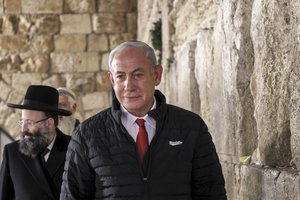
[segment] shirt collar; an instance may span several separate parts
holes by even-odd
[[[54,145],[56,138],[57,134],[56,132],[51,142],[47,147],[47,150],[48,148],[50,152],[51,151]]]
[[[155,127],[155,120],[152,118],[147,114],[145,116],[141,117],[139,117],[135,116],[128,112],[126,108],[121,105],[121,108],[122,114],[124,118],[126,124],[131,124],[133,125],[135,123],[136,119],[140,118],[145,120],[147,124],[148,122],[150,126]],[[150,110],[151,110],[155,109],[157,105],[156,98],[154,97],[153,96],[154,102]]]

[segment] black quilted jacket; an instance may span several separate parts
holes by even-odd
[[[68,149],[63,178],[62,192],[60,196],[60,200],[88,200],[93,199],[106,200],[110,199],[127,200],[141,200],[145,199],[154,200],[188,200],[192,199],[215,200],[221,200],[226,199],[226,193],[224,187],[224,180],[218,157],[212,139],[204,122],[199,116],[191,112],[165,103],[165,97],[157,90],[155,96],[157,100],[157,108],[147,113],[156,120],[156,132],[145,158],[143,167],[139,166],[138,156],[133,138],[129,135],[121,123],[121,112],[119,102],[114,98],[113,107],[97,114],[81,123],[73,135]]]

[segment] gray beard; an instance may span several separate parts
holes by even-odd
[[[41,152],[45,149],[47,148],[47,147],[50,143],[52,139],[52,137],[49,133],[49,131],[45,126],[41,126],[34,134],[30,133],[26,133],[27,134],[31,134],[31,137],[27,139],[24,139],[25,135],[26,134],[22,132],[20,133],[19,150],[21,153],[32,158],[34,158]]]
[[[72,135],[73,131],[74,131],[76,119],[72,116],[67,116],[69,117],[63,117],[60,121],[58,127],[63,133],[68,135]]]

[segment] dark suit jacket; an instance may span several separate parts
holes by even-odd
[[[62,181],[62,176],[64,168],[65,157],[68,144],[70,140],[70,136],[65,135],[57,129],[57,134],[56,139],[47,162],[47,171],[42,166],[38,157],[33,159],[20,153],[18,149],[19,147],[18,141],[7,144],[4,148],[3,159],[0,172],[0,200],[52,200],[59,199],[60,188]]]

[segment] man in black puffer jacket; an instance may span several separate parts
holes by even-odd
[[[153,49],[145,43],[137,41],[130,41],[121,44],[110,53],[109,62],[110,69],[109,76],[116,95],[112,107],[101,112],[81,123],[74,133],[68,148],[60,200],[88,200],[92,199],[105,200],[111,199],[126,200],[189,200],[193,199],[214,200],[226,200],[225,184],[220,163],[210,134],[204,121],[196,114],[178,107],[166,104],[164,95],[154,87],[160,84],[162,73],[162,66],[157,64]],[[143,121],[144,125],[137,121]]]

